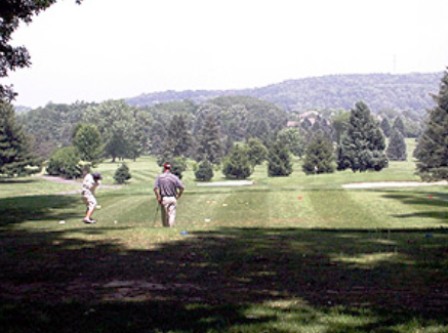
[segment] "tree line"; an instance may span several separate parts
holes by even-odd
[[[4,176],[20,175],[32,172],[44,160],[48,160],[47,173],[69,177],[77,177],[80,173],[80,163],[98,164],[106,158],[115,160],[135,159],[144,154],[156,155],[159,164],[169,160],[178,166],[179,175],[185,170],[187,158],[196,161],[194,168],[197,180],[209,180],[218,167],[228,178],[243,179],[249,177],[255,166],[267,161],[268,176],[288,176],[292,171],[292,156],[302,157],[302,170],[309,175],[348,169],[361,172],[372,170],[379,171],[388,166],[388,160],[403,160],[407,159],[405,146],[406,125],[399,115],[392,122],[386,117],[380,118],[374,116],[365,102],[357,102],[350,111],[340,110],[331,114],[319,113],[312,118],[304,117],[292,127],[287,126],[292,115],[271,103],[245,96],[228,96],[213,99],[200,104],[189,101],[174,102],[139,108],[132,106],[121,100],[112,100],[101,103],[75,103],[71,105],[50,104],[44,107],[16,116],[11,105],[3,102],[1,106],[2,119],[0,141],[3,149],[0,173]],[[419,159],[418,170],[425,178],[445,178],[446,150],[446,115],[447,111],[446,92],[447,74],[441,82],[439,94],[434,97],[437,106],[429,112],[424,132],[419,141],[415,155]],[[390,141],[386,147],[386,136]]]

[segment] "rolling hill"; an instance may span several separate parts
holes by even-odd
[[[442,73],[434,73],[386,74],[366,74],[332,75],[291,80],[258,88],[235,90],[199,90],[171,91],[148,93],[125,99],[130,104],[136,106],[151,106],[157,104],[175,101],[188,100],[198,103],[220,96],[227,96],[242,95],[254,97],[273,103],[289,111],[303,112],[308,110],[351,109],[357,101],[361,100],[367,103],[373,112],[378,112],[384,110],[389,110],[423,112],[434,105],[431,94],[437,94]]]

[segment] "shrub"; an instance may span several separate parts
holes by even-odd
[[[77,178],[81,177],[82,173],[82,167],[79,154],[77,149],[73,146],[68,146],[56,150],[50,158],[48,165],[46,170],[49,175],[56,176],[60,176],[66,178]]]
[[[207,160],[200,162],[197,169],[195,172],[195,176],[197,180],[202,181],[209,181],[213,178],[214,174],[213,169],[213,165],[208,161]]]
[[[180,157],[175,157],[172,162],[172,168],[171,172],[177,176],[180,178],[178,179],[182,179],[183,175],[182,174],[187,168],[186,158]]]
[[[187,165],[186,158],[182,157],[178,157],[163,159],[163,158],[159,156],[158,160],[157,158],[157,163],[160,167],[161,166],[165,163],[169,162],[172,166],[171,172],[180,178],[181,180],[183,176],[182,173],[187,169]]]
[[[121,184],[123,184],[130,179],[131,179],[132,176],[131,175],[130,170],[126,163],[122,163],[122,165],[118,168],[117,169],[114,175],[114,179],[116,183]]]

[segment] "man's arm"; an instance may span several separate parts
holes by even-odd
[[[155,187],[157,188],[154,188],[154,192],[156,196],[157,201],[160,203],[162,202],[162,198],[161,197],[159,188]]]
[[[184,189],[183,187],[179,187],[177,191],[177,195],[176,197],[177,199],[180,198],[184,190]]]

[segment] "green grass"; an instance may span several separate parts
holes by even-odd
[[[76,191],[81,184],[60,184],[36,177],[0,182],[0,326],[3,332],[306,332],[329,333],[362,332],[391,333],[411,332],[440,333],[448,331],[448,259],[448,234],[447,189],[442,186],[364,190],[344,190],[342,184],[358,182],[418,180],[415,174],[413,161],[391,163],[389,168],[379,173],[339,172],[331,175],[305,176],[300,170],[300,163],[296,160],[293,174],[286,178],[268,178],[265,165],[257,168],[251,178],[255,185],[244,187],[197,187],[191,167],[184,175],[186,190],[179,203],[177,225],[172,229],[162,228],[152,189],[154,178],[160,171],[152,158],[145,157],[128,163],[133,177],[130,183],[118,189],[100,187],[97,195],[102,208],[95,213],[97,225],[84,225],[81,220],[85,209]],[[112,185],[117,163],[103,163],[97,169],[104,174],[104,185]],[[223,181],[221,174],[217,173],[213,181]]]

